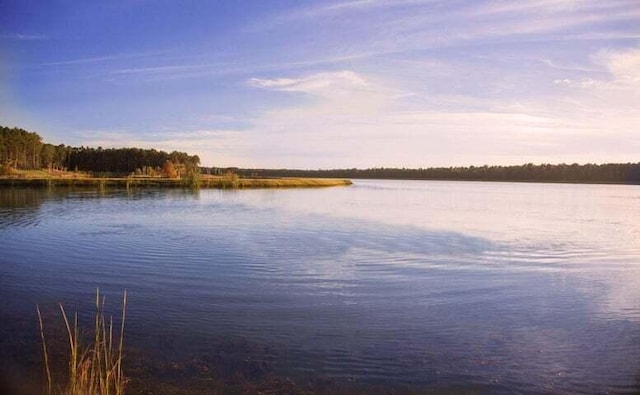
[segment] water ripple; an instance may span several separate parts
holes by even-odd
[[[465,388],[494,393],[543,393],[632,392],[640,363],[640,249],[637,225],[640,216],[628,207],[640,195],[632,188],[583,187],[440,183],[402,183],[367,181],[338,191],[322,190],[245,191],[241,192],[203,191],[196,193],[170,191],[98,193],[0,192],[0,295],[6,308],[31,314],[34,300],[63,301],[81,307],[97,287],[116,299],[124,287],[130,292],[130,341],[138,346],[161,347],[164,352],[184,353],[214,348],[222,342],[240,338],[268,347],[277,367],[289,377],[299,378],[318,375],[346,383],[381,383],[391,389],[411,385],[448,389]]]

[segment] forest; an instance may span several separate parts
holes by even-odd
[[[38,134],[18,128],[12,128],[0,126],[0,165],[5,173],[9,173],[13,170],[47,169],[54,170],[73,170],[112,175],[164,175],[172,178],[187,175],[199,171],[200,160],[198,156],[176,151],[170,153],[153,149],[129,148],[107,148],[76,147],[44,143]]]
[[[445,180],[488,181],[556,182],[583,183],[609,183],[640,184],[640,163],[581,164],[542,164],[538,165],[530,164],[507,166],[485,166],[421,168],[416,169],[406,168],[389,168],[310,170],[272,169],[240,169],[236,168],[220,169],[210,169],[202,168],[203,172],[221,172],[232,171],[241,176],[260,177],[309,177],[332,178],[369,179]]]

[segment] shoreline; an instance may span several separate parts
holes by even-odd
[[[153,177],[105,177],[71,176],[66,175],[57,177],[9,176],[0,176],[0,188],[7,187],[23,187],[44,188],[59,187],[98,188],[182,188],[223,189],[267,189],[290,188],[314,188],[344,186],[349,186],[353,184],[352,180],[347,178],[267,177],[230,178],[223,176],[205,176],[196,181],[185,179]],[[462,182],[471,182],[524,183],[590,185],[640,185],[635,182],[607,181],[574,181],[518,179],[510,180],[483,179],[397,178],[377,178],[355,177],[354,180],[409,181]]]
[[[103,178],[97,177],[0,177],[0,187],[86,187],[109,188],[190,188],[215,189],[247,189],[270,188],[308,188],[342,186],[348,186],[353,183],[347,179],[313,178],[241,178],[231,179],[224,177],[204,177],[194,182],[182,179],[160,178],[114,177]]]

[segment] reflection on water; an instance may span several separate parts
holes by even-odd
[[[130,292],[128,342],[132,347],[154,355],[162,373],[176,360],[189,361],[190,370],[203,370],[201,361],[208,361],[219,372],[237,369],[264,375],[265,371],[303,383],[365,388],[397,389],[401,388],[462,389],[497,392],[627,392],[635,390],[635,375],[640,369],[640,188],[620,186],[383,181],[360,181],[348,188],[296,190],[202,191],[57,192],[24,189],[0,191],[0,291],[3,321],[0,348],[8,352],[35,342],[33,308],[36,302],[51,307],[59,300],[81,309],[81,319],[90,320],[91,296],[97,286],[114,300],[124,287]],[[3,359],[3,365],[26,363],[17,355]]]
[[[50,194],[47,190],[41,189],[30,189],[0,188],[0,229],[7,227],[17,227],[28,226],[37,224],[39,208],[42,201]]]

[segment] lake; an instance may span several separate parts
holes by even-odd
[[[144,373],[182,386],[207,377],[223,377],[229,383],[239,376],[252,383],[277,377],[318,392],[426,391],[484,393],[591,393],[639,391],[640,365],[640,186],[356,180],[351,187],[267,190],[165,190],[111,191],[0,189],[0,352],[4,381],[41,379],[41,357],[35,305],[41,305],[48,326],[62,325],[55,304],[79,310],[81,322],[90,328],[96,287],[107,297],[108,310],[118,317],[123,289],[128,291],[126,339],[130,359],[143,354],[150,362]]]

